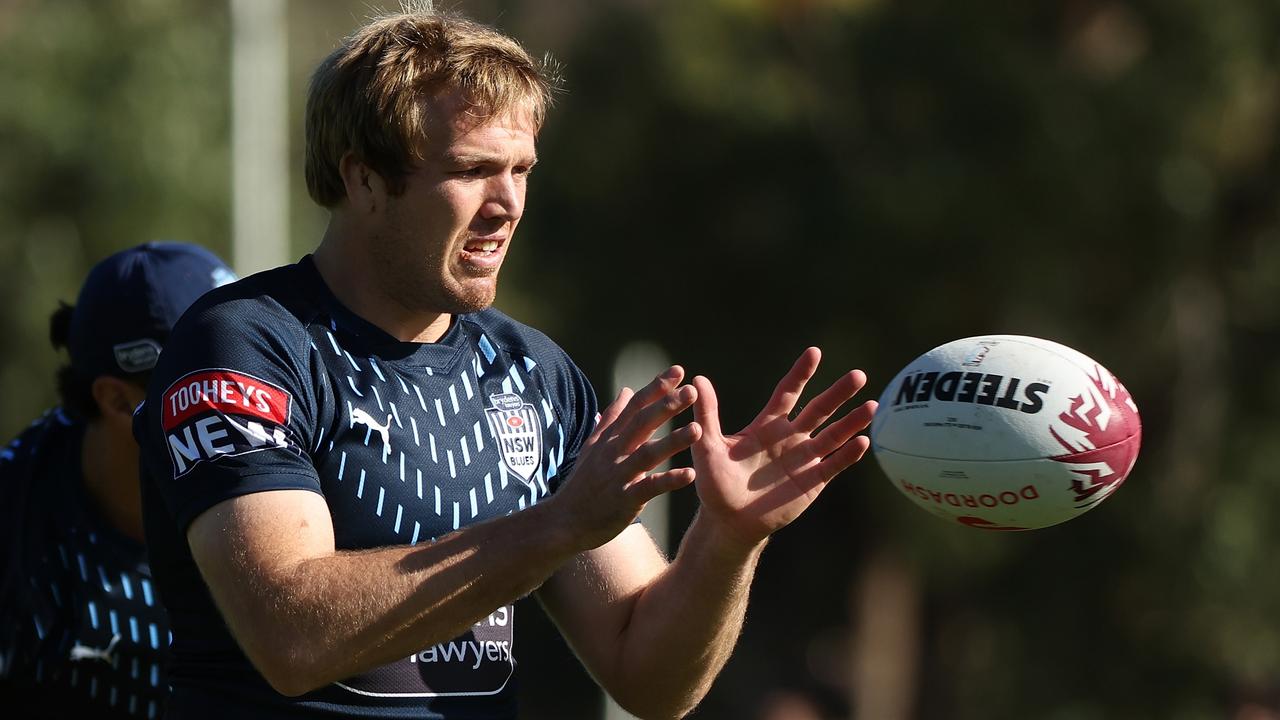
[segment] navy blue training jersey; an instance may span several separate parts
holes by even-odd
[[[178,322],[159,362],[136,426],[144,456],[144,515],[157,585],[171,615],[174,632],[171,713],[177,717],[253,717],[342,715],[364,717],[515,718],[514,607],[498,607],[464,636],[295,699],[276,694],[243,655],[218,612],[192,558],[185,534],[192,521],[212,506],[235,496],[276,489],[302,489],[322,494],[329,508],[339,551],[430,542],[461,527],[525,509],[556,490],[594,424],[596,400],[589,383],[564,352],[543,335],[491,309],[457,317],[444,337],[432,344],[403,343],[345,309],[327,289],[309,257],[294,265],[256,275],[207,294]]]
[[[62,411],[53,409],[0,452],[0,545],[3,559],[0,574],[0,711],[6,718],[156,718],[162,713],[168,688],[164,672],[169,643],[168,621],[153,588],[142,544],[114,530],[100,514],[82,479],[81,452],[84,425],[70,420]]]

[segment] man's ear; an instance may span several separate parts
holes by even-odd
[[[145,397],[145,391],[130,381],[108,375],[103,375],[94,379],[91,386],[91,391],[102,417],[111,421],[130,423],[135,408]]]
[[[371,214],[385,207],[387,192],[386,184],[380,175],[351,151],[347,151],[339,161],[339,171],[344,183],[347,199],[352,209],[362,214]]]

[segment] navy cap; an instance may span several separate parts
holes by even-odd
[[[190,305],[207,291],[236,279],[234,272],[213,253],[196,245],[177,242],[150,242],[118,252],[101,261],[92,268],[81,289],[71,319],[68,346],[72,367],[78,376],[87,380],[103,375],[126,376],[147,371],[155,366],[162,346],[174,324]]]

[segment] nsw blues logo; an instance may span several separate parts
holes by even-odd
[[[527,483],[532,482],[539,466],[542,454],[542,429],[539,416],[534,406],[523,401],[521,397],[513,393],[490,394],[491,407],[485,410],[498,445],[503,462],[508,470]]]

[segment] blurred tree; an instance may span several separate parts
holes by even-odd
[[[81,281],[91,264],[112,251],[155,238],[196,241],[225,256],[228,248],[226,9],[219,3],[159,0],[67,0],[54,3],[15,1],[0,6],[0,235],[0,332],[6,340],[0,358],[0,430],[8,438],[55,400],[53,369],[62,362],[49,347],[47,319],[59,300],[73,303]]]

